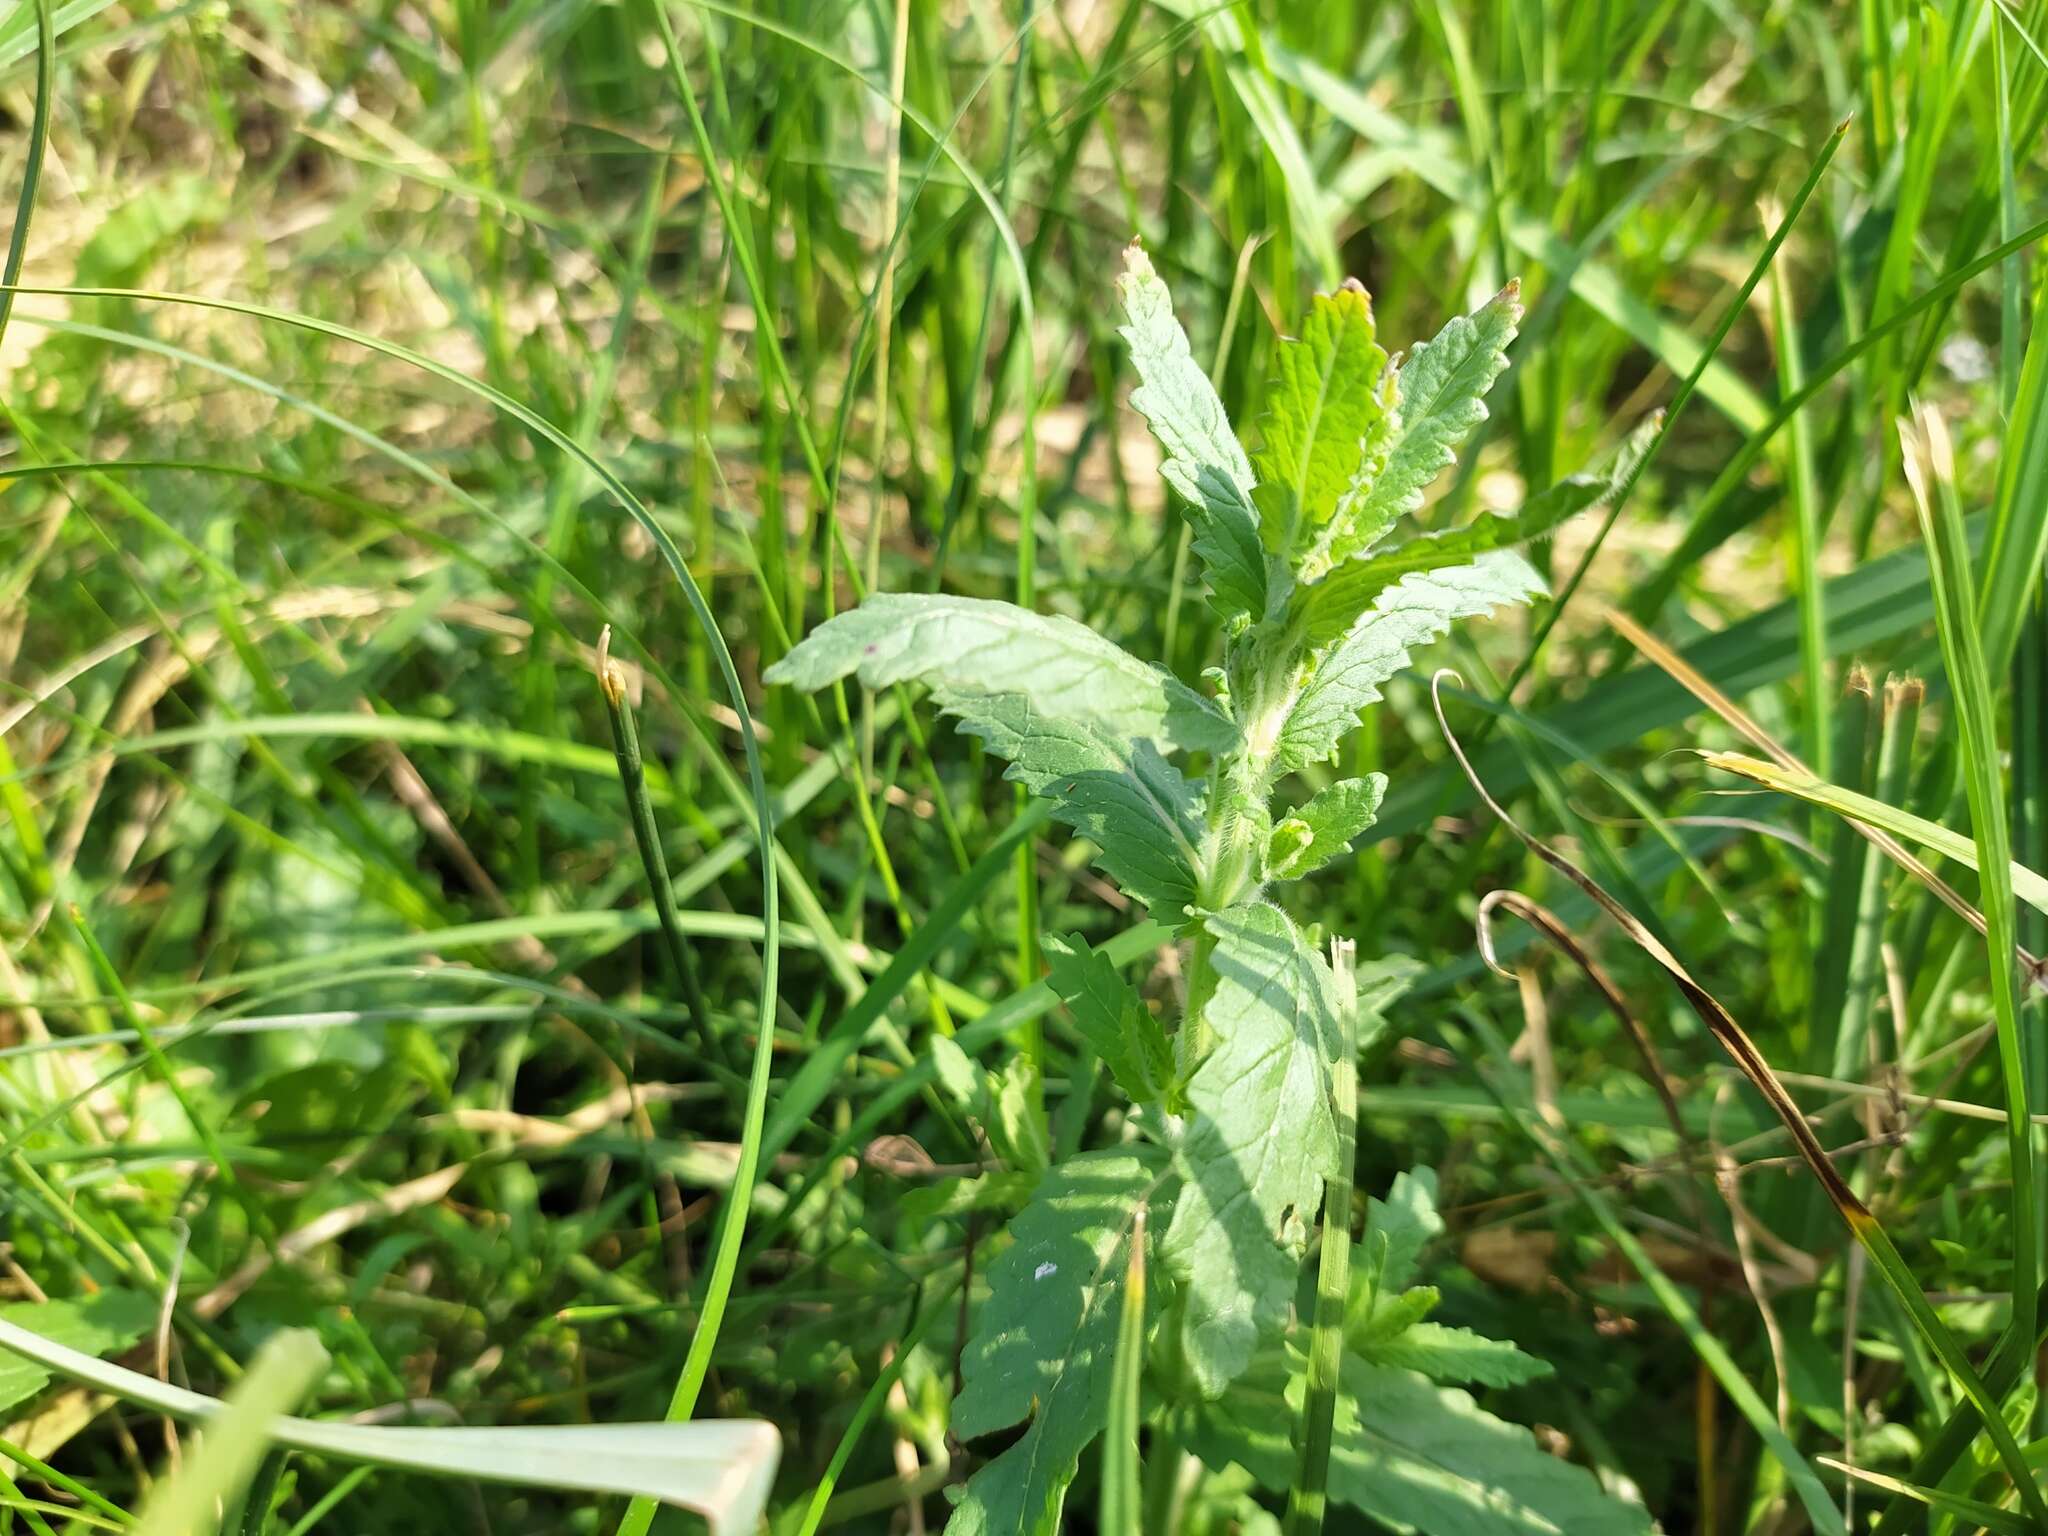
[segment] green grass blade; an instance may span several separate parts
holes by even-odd
[[[1701,757],[1708,765],[1863,824],[1885,830],[1975,870],[1979,867],[1979,843],[1935,822],[1857,792],[1775,764],[1734,753],[1704,752]],[[2011,891],[2039,911],[2048,913],[2048,878],[2011,859]]]
[[[2034,1192],[2037,1183],[2016,970],[2017,920],[2010,869],[2010,836],[1991,681],[1978,624],[1968,551],[1945,428],[1936,414],[1922,409],[1916,426],[1901,425],[1907,477],[1919,512],[1953,714],[1961,735],[1961,759],[1981,877],[1980,888],[2000,1065],[2008,1109],[2008,1149],[2012,1167],[2012,1327],[2021,1338],[2036,1336],[2041,1236]]]

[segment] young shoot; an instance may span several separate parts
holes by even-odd
[[[814,690],[851,676],[870,689],[915,682],[1092,847],[1095,865],[1186,944],[1187,1005],[1171,1036],[1106,956],[1077,937],[1045,936],[1049,981],[1133,1108],[1129,1140],[1054,1163],[1012,1223],[966,1346],[951,1429],[964,1440],[1024,1425],[1022,1434],[972,1476],[946,1530],[953,1536],[1053,1533],[1083,1452],[1108,1422],[1127,1275],[1146,1274],[1143,1396],[1148,1420],[1218,1469],[1234,1463],[1280,1492],[1293,1485],[1302,1445],[1310,1331],[1297,1315],[1303,1263],[1329,1180],[1349,1189],[1350,1099],[1337,1088],[1408,975],[1399,957],[1347,959],[1341,979],[1275,896],[1340,857],[1372,826],[1386,786],[1381,774],[1329,781],[1292,809],[1274,809],[1288,778],[1327,762],[1413,651],[1463,620],[1541,595],[1544,583],[1517,548],[1614,493],[1641,442],[1603,473],[1570,477],[1511,516],[1486,516],[1451,532],[1400,536],[1485,409],[1521,313],[1515,284],[1394,361],[1378,341],[1370,298],[1355,282],[1315,299],[1268,380],[1256,454],[1247,454],[1175,316],[1166,286],[1135,243],[1118,286],[1137,385],[1130,397],[1164,450],[1160,471],[1185,515],[1224,642],[1209,696],[1073,620],[963,596],[880,594],[817,628],[766,674],[769,681]],[[1512,1383],[1546,1368],[1510,1347],[1425,1321],[1436,1292],[1408,1285],[1419,1248],[1438,1227],[1426,1170],[1372,1203],[1367,1245],[1323,1323],[1319,1484],[1390,1526],[1435,1529],[1647,1531],[1647,1518],[1444,1382]]]

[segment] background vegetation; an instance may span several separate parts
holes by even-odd
[[[2012,1012],[1975,928],[1817,808],[1732,788],[1686,748],[1753,748],[1615,630],[1608,605],[1660,637],[1819,773],[1972,835],[1971,800],[2007,808],[2016,859],[2048,869],[2048,637],[2037,586],[2048,513],[2048,362],[2033,335],[2048,7],[2030,3],[1052,4],[611,4],[585,0],[317,5],[66,1],[41,51],[34,5],[0,18],[0,91],[23,293],[0,339],[7,437],[0,511],[0,1313],[178,1382],[219,1390],[281,1325],[314,1327],[333,1358],[306,1412],[500,1424],[661,1418],[713,1297],[713,1232],[733,1186],[760,1175],[698,1412],[772,1418],[786,1433],[775,1528],[936,1529],[972,1453],[946,1435],[963,1308],[1008,1195],[935,1066],[1042,1040],[1049,1075],[1023,1114],[1056,1153],[1101,1143],[1109,1094],[1039,981],[1031,931],[1115,932],[1117,895],[1040,823],[1015,878],[1012,789],[914,699],[761,692],[759,670],[868,587],[1009,597],[1073,617],[1196,680],[1216,640],[1129,390],[1111,283],[1140,234],[1239,421],[1311,293],[1354,275],[1372,291],[1382,339],[1416,340],[1518,277],[1529,313],[1485,425],[1420,521],[1440,529],[1504,508],[1611,450],[1713,353],[1633,497],[1537,552],[1560,599],[1447,641],[1451,717],[1493,793],[1600,877],[1745,1024],[1979,1362],[2032,1284],[2042,1211],[2011,1198],[2048,1095],[2039,1003]],[[1447,1229],[1422,1259],[1447,1319],[1516,1341],[1560,1371],[1481,1398],[1680,1532],[1804,1530],[1803,1479],[1863,1528],[1894,1496],[1854,1485],[1838,1463],[1906,1479],[1959,1398],[1715,1041],[1656,970],[1477,806],[1430,713],[1425,672],[1399,680],[1338,767],[1394,781],[1375,839],[1288,899],[1300,916],[1425,968],[1361,1085],[1359,1199],[1432,1166]],[[0,1360],[1,1523],[126,1525],[181,1444],[160,1419]],[[612,1530],[624,1504],[293,1458],[269,1529]],[[1497,924],[1520,987],[1483,968],[1475,913],[1498,886],[1548,902],[1603,959],[1657,1047],[1661,1082],[1580,973]],[[658,929],[594,664],[608,624],[688,950]],[[1147,1443],[1147,1519],[1161,1534],[1263,1529],[1241,1486],[1198,1474],[1163,1432]],[[1975,572],[1954,573],[1948,669],[1908,469],[1965,515]],[[642,500],[709,604],[715,639],[616,490]],[[1126,944],[1118,956],[1162,1004],[1181,983],[1176,954]],[[1941,872],[2002,933],[2013,899],[1951,857]],[[747,1127],[747,1075],[762,1028],[774,1044],[766,1126]],[[1753,292],[1743,284],[1830,146],[1834,155]],[[765,910],[755,795],[773,805],[778,906]],[[1947,424],[1953,464],[1907,433],[1915,403]],[[2011,1410],[2026,1442],[2034,1407],[2015,1352]]]

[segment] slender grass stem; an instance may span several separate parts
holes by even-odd
[[[1285,1530],[1288,1536],[1320,1536],[1328,1507],[1328,1482],[1345,1341],[1344,1325],[1352,1259],[1351,1208],[1357,1149],[1357,1003],[1354,977],[1355,943],[1342,939],[1333,946],[1332,967],[1336,980],[1337,1018],[1342,1035],[1339,1050],[1330,1064],[1332,1107],[1337,1129],[1336,1171],[1326,1184],[1314,1317],[1309,1344],[1305,1400],[1300,1429],[1298,1468],[1289,1492]]]
[[[598,645],[597,674],[611,726],[620,779],[637,848],[644,868],[668,956],[696,1033],[714,1059],[725,1062],[724,1049],[712,1020],[708,999],[694,952],[682,932],[667,863],[648,790],[637,729],[623,672],[609,657],[610,629],[604,630]]]

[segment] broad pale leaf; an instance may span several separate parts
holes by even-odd
[[[1644,1536],[1653,1528],[1645,1510],[1606,1493],[1588,1470],[1544,1452],[1527,1430],[1486,1413],[1462,1389],[1437,1387],[1415,1372],[1375,1366],[1347,1353],[1336,1408],[1328,1493],[1394,1531],[1439,1536]],[[1296,1468],[1293,1429],[1301,1410],[1303,1379],[1290,1354],[1271,1350],[1227,1398],[1183,1411],[1188,1442],[1210,1465],[1240,1464],[1271,1489],[1286,1489]]]
[[[1215,607],[1226,617],[1264,615],[1267,598],[1267,568],[1253,496],[1255,481],[1249,461],[1206,374],[1194,360],[1185,332],[1173,315],[1170,293],[1137,243],[1127,248],[1125,271],[1117,283],[1127,322],[1121,329],[1141,382],[1131,395],[1131,405],[1145,417],[1165,453],[1160,473],[1184,500],[1194,535],[1192,546],[1204,563]]]
[[[1294,879],[1310,875],[1349,849],[1351,841],[1372,824],[1385,791],[1386,777],[1376,772],[1360,779],[1339,780],[1322,790],[1276,826],[1268,843],[1267,878]]]
[[[1523,602],[1543,591],[1542,580],[1520,555],[1510,550],[1495,550],[1468,565],[1408,575],[1383,591],[1349,629],[1316,657],[1311,672],[1279,734],[1272,764],[1276,772],[1292,771],[1330,757],[1340,739],[1356,725],[1359,712],[1381,697],[1379,685],[1408,664],[1410,648],[1442,635],[1455,620],[1485,614],[1501,604]]]
[[[780,1457],[780,1433],[765,1421],[711,1420],[677,1423],[422,1427],[364,1424],[287,1417],[271,1421],[267,1433],[276,1443],[322,1456],[458,1477],[607,1495],[642,1495],[697,1511],[706,1518],[713,1536],[740,1536],[758,1529]],[[0,1356],[20,1355],[61,1376],[176,1418],[214,1422],[224,1409],[222,1401],[107,1362],[0,1317]]]
[[[1309,1227],[1338,1154],[1327,1067],[1338,1043],[1332,973],[1280,909],[1263,903],[1236,907],[1206,918],[1216,985],[1204,1013],[1216,1044],[1188,1082],[1189,1123],[1176,1153],[1184,1181],[1160,1255],[1184,1288],[1184,1352],[1200,1390],[1216,1395],[1247,1367],[1260,1340],[1278,1335],[1287,1320]]]
[[[1091,948],[1082,937],[1046,935],[1041,942],[1048,964],[1048,982],[1067,1006],[1079,1031],[1110,1070],[1117,1083],[1136,1104],[1163,1103],[1174,1096],[1173,1048],[1158,1020],[1105,954]]]
[[[1425,490],[1455,459],[1455,449],[1487,414],[1483,398],[1506,364],[1505,349],[1513,339],[1521,313],[1518,284],[1512,283],[1473,315],[1454,318],[1430,342],[1417,344],[1398,370],[1399,431],[1377,480],[1345,510],[1347,532],[1331,549],[1330,564],[1339,564],[1370,547],[1398,517],[1421,506]]]
[[[1462,528],[1413,539],[1393,550],[1346,563],[1322,579],[1296,589],[1289,601],[1291,617],[1311,645],[1321,644],[1343,631],[1386,588],[1407,574],[1467,564],[1490,551],[1524,546],[1547,537],[1569,518],[1611,503],[1638,471],[1661,431],[1661,411],[1637,428],[1608,463],[1599,469],[1570,476],[1533,497],[1516,513],[1482,515]]]
[[[1261,484],[1257,496],[1264,542],[1275,554],[1290,555],[1295,546],[1331,520],[1345,495],[1359,478],[1376,478],[1389,443],[1382,431],[1392,408],[1393,382],[1384,350],[1376,343],[1373,315],[1365,290],[1353,281],[1334,293],[1313,297],[1298,339],[1283,340],[1276,349],[1256,465]]]
[[[933,595],[879,594],[820,626],[764,675],[768,681],[815,689],[852,674],[871,689],[912,681],[928,685],[939,706],[1011,764],[1009,776],[1054,802],[1056,815],[1099,846],[1099,862],[1125,889],[1169,920],[1178,920],[1195,891],[1194,853],[1200,834],[1195,793],[1159,749],[1230,750],[1236,730],[1218,709],[1168,673],[1137,659],[1083,625],[992,601]]]
[[[1060,1509],[1082,1452],[1107,1423],[1121,1304],[1136,1213],[1150,1199],[1162,1175],[1161,1160],[1144,1150],[1121,1149],[1073,1157],[1047,1174],[1037,1195],[1010,1225],[1012,1243],[990,1268],[991,1297],[980,1307],[962,1359],[964,1384],[950,1415],[953,1434],[968,1439],[1030,1421],[1022,1437],[973,1476],[946,1528],[947,1536],[1048,1536],[1059,1528]]]

